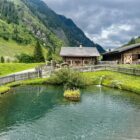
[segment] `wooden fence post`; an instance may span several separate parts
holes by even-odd
[[[39,70],[38,72],[39,78],[42,78],[42,70]]]

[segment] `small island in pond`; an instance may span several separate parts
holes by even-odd
[[[75,90],[66,90],[64,93],[64,97],[69,100],[74,101],[80,101],[80,94],[81,96],[80,91],[79,89]]]

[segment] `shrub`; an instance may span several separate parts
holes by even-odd
[[[34,60],[33,56],[28,55],[23,53],[24,54],[17,55],[16,57],[20,63],[33,63],[34,61]]]
[[[123,84],[121,82],[117,80],[114,80],[112,81],[110,86],[114,88],[121,89],[122,89],[121,85]]]
[[[1,58],[0,62],[3,63],[5,62],[5,60],[3,56],[1,56]]]
[[[64,89],[71,89],[83,87],[87,85],[88,83],[85,77],[80,73],[75,71],[68,68],[64,68],[60,70],[55,72],[55,73],[51,75],[51,76],[48,80],[48,82],[51,84],[62,85],[66,88]]]

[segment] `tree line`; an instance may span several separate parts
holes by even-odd
[[[5,0],[0,0],[0,19],[4,19],[5,20],[9,23],[13,23],[18,24],[18,13],[15,6],[13,2]]]

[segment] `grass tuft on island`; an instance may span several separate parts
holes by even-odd
[[[78,89],[76,90],[65,90],[64,95],[65,98],[72,101],[79,101],[80,99],[80,90]]]

